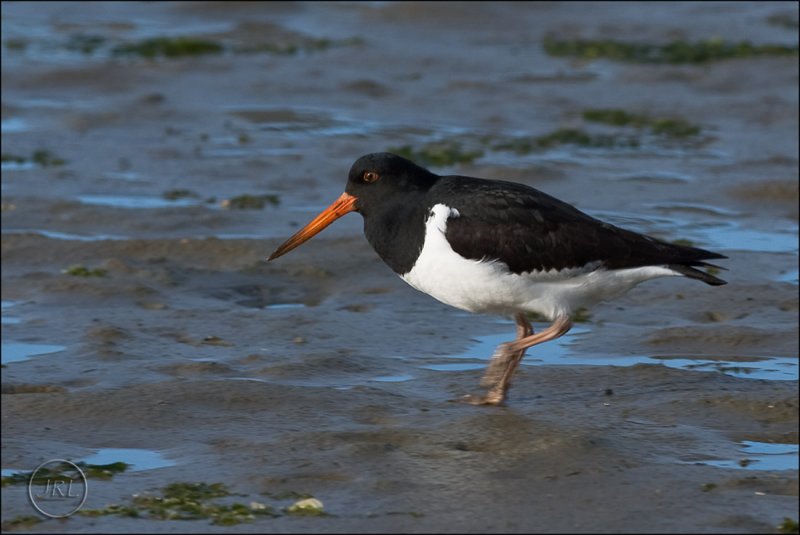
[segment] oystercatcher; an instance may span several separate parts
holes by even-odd
[[[619,296],[641,282],[658,277],[682,276],[719,286],[727,282],[696,268],[715,267],[704,260],[727,258],[722,255],[697,248],[672,244],[600,221],[555,198],[524,184],[462,176],[439,176],[402,157],[389,153],[372,153],[359,158],[351,167],[345,192],[324,211],[275,250],[268,260],[273,260],[302,244],[344,214],[355,211],[363,215],[365,236],[381,259],[408,284],[444,303],[466,311],[514,316],[517,327],[517,339],[499,346],[492,357],[481,384],[489,388],[485,396],[466,396],[470,403],[496,405],[504,402],[514,372],[529,347],[560,337],[570,330],[576,310]],[[551,325],[535,334],[526,314],[537,313],[552,321]]]

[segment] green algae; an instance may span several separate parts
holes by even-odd
[[[571,57],[588,60],[603,59],[637,63],[668,64],[703,64],[715,61],[744,58],[794,56],[798,55],[798,45],[755,44],[748,41],[730,42],[719,39],[710,39],[698,41],[675,40],[666,44],[658,44],[639,42],[626,42],[609,39],[561,39],[551,35],[546,37],[543,42],[544,49],[549,55],[557,57]]]
[[[35,150],[31,157],[31,161],[42,167],[57,166],[63,166],[67,161],[55,155],[50,151],[45,149]]]
[[[673,138],[685,138],[700,135],[701,129],[699,126],[693,125],[682,119],[660,118],[656,118],[651,120],[649,127],[654,134],[667,136]]]
[[[266,53],[278,55],[295,55],[301,53],[311,53],[325,51],[332,48],[361,45],[365,42],[359,37],[352,37],[339,40],[325,38],[311,39],[304,40],[300,42],[280,43],[262,43],[246,45],[232,48],[233,53],[246,54]]]
[[[14,154],[7,153],[3,153],[1,157],[3,163],[11,163],[20,165],[30,162],[42,167],[59,166],[64,166],[68,161],[57,156],[52,152],[46,149],[38,149],[33,152],[30,157],[26,157]]]
[[[18,155],[6,153],[4,153],[0,156],[0,160],[4,163],[23,164],[27,162],[27,158]]]
[[[595,131],[574,127],[565,127],[537,136],[526,136],[493,138],[486,136],[478,138],[478,142],[493,151],[506,151],[521,155],[547,150],[566,145],[591,149],[637,149],[647,144],[690,147],[700,145],[712,139],[701,136],[703,128],[681,118],[665,116],[658,116],[615,108],[591,108],[583,111],[581,115],[583,121],[613,127],[613,131]],[[410,145],[389,148],[388,151],[399,155],[425,166],[449,166],[461,163],[470,163],[484,155],[482,150],[465,150],[458,139],[444,139],[417,147]]]
[[[111,50],[111,56],[136,56],[151,59],[159,57],[174,58],[224,53],[225,48],[220,42],[190,37],[156,37],[137,42],[118,45]]]
[[[181,37],[168,37],[162,36],[143,40],[138,42],[125,43],[115,46],[111,49],[111,57],[140,57],[149,59],[160,58],[175,58],[210,55],[216,55],[228,52],[235,54],[254,54],[265,53],[277,55],[295,55],[299,53],[311,53],[323,51],[337,47],[359,45],[363,43],[362,39],[358,37],[337,40],[324,38],[299,40],[299,42],[275,43],[262,43],[233,46],[228,46],[219,41],[185,36]],[[94,41],[88,41],[88,46],[96,45]]]
[[[244,210],[246,209],[255,210],[259,210],[268,205],[276,206],[280,204],[280,199],[278,195],[272,194],[255,195],[249,194],[245,194],[224,200],[222,203],[223,208]]]
[[[232,494],[224,483],[215,483],[211,484],[203,483],[193,483],[179,482],[167,485],[164,489],[164,498],[193,501],[200,501],[220,497],[228,496]]]
[[[460,142],[454,141],[442,141],[438,142],[429,143],[417,149],[414,148],[410,145],[389,148],[388,151],[416,162],[421,165],[436,166],[449,166],[461,163],[470,163],[483,155],[483,152],[478,150],[464,150]]]
[[[291,505],[278,509],[266,503],[252,501],[248,504],[229,501],[235,495],[224,483],[202,483],[176,482],[163,487],[159,492],[136,494],[130,497],[128,503],[122,504],[115,503],[99,509],[80,510],[77,514],[90,517],[113,516],[159,520],[209,520],[211,524],[228,526],[252,521],[259,517],[278,517],[284,514],[294,516],[330,516],[324,510],[322,502],[307,494],[290,491],[275,494],[267,492],[261,493],[275,500],[300,498]]]
[[[294,41],[238,44],[230,44],[217,39],[189,36],[157,36],[136,41],[119,41],[102,35],[78,33],[70,36],[64,41],[42,45],[45,50],[59,49],[74,53],[86,55],[98,54],[114,58],[126,57],[151,59],[162,58],[171,59],[226,54],[268,54],[288,56],[321,52],[336,48],[363,45],[364,39],[358,36],[341,39],[319,38],[298,36]],[[34,45],[29,40],[18,38],[4,40],[6,50],[21,52]]]
[[[279,516],[271,506],[257,502],[252,502],[248,505],[236,502],[232,503],[220,503],[211,500],[233,496],[232,492],[222,483],[195,483],[180,482],[170,484],[163,488],[160,494],[143,494],[131,496],[131,505],[111,504],[101,509],[81,510],[78,514],[94,517],[103,516],[119,516],[160,520],[209,520],[216,525],[234,525],[254,520],[257,516]]]
[[[107,276],[107,270],[102,268],[88,268],[85,266],[78,264],[67,267],[61,272],[71,276],[82,277],[103,277]]]
[[[649,115],[645,113],[636,113],[614,108],[595,108],[584,110],[581,115],[584,121],[606,125],[619,130],[611,132],[593,132],[582,128],[566,127],[538,136],[507,138],[495,143],[491,148],[497,151],[509,151],[520,155],[538,151],[546,150],[565,145],[594,149],[638,149],[647,142],[662,144],[673,144],[677,142],[684,144],[695,144],[704,141],[700,136],[702,131],[701,127],[679,118]]]
[[[184,199],[198,199],[200,196],[192,190],[184,189],[174,189],[172,190],[168,190],[162,193],[161,197],[166,200],[173,201]]]
[[[785,517],[781,523],[776,528],[779,533],[786,534],[798,534],[800,531],[800,526],[797,521],[787,517]]]
[[[140,518],[140,511],[136,507],[117,504],[111,504],[102,509],[83,509],[78,511],[77,514],[90,517],[108,516],[113,515],[123,517]]]
[[[478,142],[491,151],[504,151],[522,155],[563,146],[605,150],[624,149],[640,149],[644,144],[694,146],[704,143],[711,138],[701,137],[702,128],[681,118],[658,116],[612,108],[585,109],[580,117],[587,123],[595,123],[613,127],[613,131],[596,131],[575,127],[563,127],[541,135],[493,138],[486,136],[478,138]],[[445,139],[415,147],[411,145],[392,147],[386,150],[425,166],[450,166],[463,163],[471,163],[484,155],[483,149],[465,149],[458,139]]]
[[[2,521],[2,531],[9,531],[20,528],[29,528],[43,522],[42,518],[31,515],[22,515],[13,518],[7,521]]]
[[[585,121],[600,123],[621,127],[632,127],[642,129],[648,129],[654,134],[674,138],[685,138],[699,135],[702,128],[680,118],[662,117],[653,117],[644,113],[633,113],[620,109],[608,108],[586,109],[582,115]]]
[[[14,51],[22,51],[26,50],[30,43],[27,40],[18,38],[13,38],[5,41],[5,46],[7,50]]]
[[[519,154],[525,154],[536,151],[549,149],[562,145],[571,145],[580,147],[604,149],[621,148],[636,148],[640,146],[639,140],[633,136],[627,135],[603,133],[591,133],[581,129],[573,128],[562,128],[550,133],[539,136],[529,137],[510,138],[496,144],[492,148],[499,151],[509,151]]]

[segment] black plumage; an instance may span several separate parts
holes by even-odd
[[[438,176],[401,157],[386,152],[364,156],[352,166],[346,191],[359,199],[357,206],[364,219],[365,236],[382,258],[396,273],[404,274],[411,270],[423,246],[425,222],[433,206],[442,204],[459,212],[447,221],[446,238],[455,252],[468,259],[500,261],[513,273],[556,270],[594,266],[598,268],[617,269],[651,266],[666,266],[686,276],[714,285],[726,284],[722,279],[695,268],[711,266],[705,260],[726,258],[719,254],[697,248],[669,243],[600,221],[545,193],[523,184],[461,176]],[[365,183],[365,172],[376,172],[381,179],[373,183]]]
[[[618,269],[662,265],[673,268],[685,275],[712,284],[725,284],[722,280],[694,268],[708,265],[703,260],[725,258],[725,256],[702,249],[669,243],[598,220],[559,200],[531,187],[515,183],[485,180],[456,176],[440,178],[430,193],[448,199],[459,212],[459,216],[448,221],[446,237],[455,252],[468,259],[497,259],[507,265],[511,273],[557,270],[595,265],[608,269]]]

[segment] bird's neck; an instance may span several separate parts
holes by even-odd
[[[364,230],[367,240],[385,263],[401,276],[411,270],[424,244],[426,208],[422,198],[424,194],[420,193],[420,199],[404,197],[399,201],[382,203],[376,210],[363,213],[364,219]]]

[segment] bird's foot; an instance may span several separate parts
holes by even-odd
[[[503,404],[505,397],[504,395],[496,392],[491,391],[484,396],[470,395],[466,395],[461,398],[461,401],[473,405],[485,405],[498,406]]]

